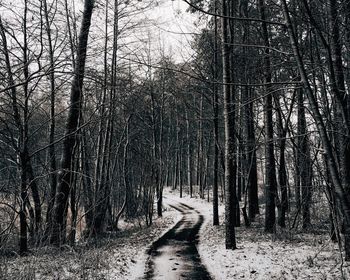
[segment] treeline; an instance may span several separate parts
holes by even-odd
[[[97,237],[108,231],[116,231],[121,217],[140,220],[150,226],[155,215],[162,216],[163,186],[178,188],[181,196],[186,190],[190,195],[213,200],[213,225],[219,225],[218,201],[225,201],[226,248],[236,249],[235,228],[243,222],[248,227],[264,212],[265,232],[273,233],[280,228],[310,230],[317,219],[327,222],[332,240],[345,240],[346,259],[350,259],[349,146],[349,124],[350,104],[348,96],[350,77],[348,52],[350,39],[349,20],[350,7],[348,1],[331,0],[319,2],[305,0],[297,2],[260,0],[254,1],[214,1],[209,3],[189,2],[190,12],[199,13],[206,26],[192,38],[193,57],[187,62],[175,63],[173,58],[162,51],[156,56],[152,53],[152,38],[135,43],[133,38],[144,35],[145,22],[141,12],[152,8],[152,3],[107,1],[102,3],[86,0],[82,15],[78,3],[61,0],[24,1],[22,6],[4,5],[0,20],[0,68],[1,114],[0,123],[1,175],[0,228],[1,248],[8,251],[19,238],[21,254],[29,248],[49,243],[60,245],[75,242],[78,238]]]
[[[348,116],[350,111],[348,95],[349,72],[347,68],[348,62],[346,51],[349,47],[348,34],[349,6],[347,2],[334,0],[316,2],[307,0],[296,2],[259,0],[252,3],[245,1],[223,1],[220,6],[223,80],[225,127],[225,150],[226,154],[225,175],[226,202],[226,248],[235,248],[234,224],[238,224],[237,216],[240,209],[233,203],[238,200],[237,171],[241,165],[241,157],[247,157],[247,152],[240,153],[241,143],[249,143],[248,132],[240,133],[241,125],[241,111],[252,101],[256,107],[260,98],[262,103],[263,126],[260,131],[264,139],[265,231],[271,233],[276,231],[277,226],[286,227],[286,214],[295,208],[295,219],[289,222],[289,226],[294,227],[299,213],[302,218],[302,228],[306,230],[311,226],[311,204],[315,191],[321,189],[324,193],[329,205],[331,235],[333,240],[340,239],[340,232],[344,235],[346,260],[350,258],[349,227],[349,187],[348,172],[349,150]],[[256,118],[255,136],[257,140],[257,129],[261,124],[258,114],[248,114]],[[246,172],[256,163],[251,159],[242,174],[252,175]],[[249,91],[255,92],[255,98],[250,101],[246,99]],[[251,186],[247,184],[248,195]],[[318,196],[314,200],[323,198]]]
[[[107,231],[118,231],[118,222],[122,215],[128,219],[139,219],[141,224],[152,225],[154,208],[153,201],[157,190],[160,208],[163,183],[175,178],[167,167],[176,149],[173,140],[176,133],[173,107],[179,106],[174,95],[180,85],[181,77],[165,69],[171,62],[165,55],[159,63],[159,70],[155,71],[146,61],[151,59],[148,45],[144,46],[129,40],[141,34],[146,27],[142,13],[151,7],[153,3],[107,1],[105,5],[98,6],[94,1],[85,1],[84,6],[77,2],[63,1],[25,1],[14,6],[4,4],[0,20],[1,50],[1,153],[1,221],[0,225],[1,247],[5,252],[12,250],[19,239],[19,252],[24,255],[29,248],[49,244],[62,245],[66,243],[74,244],[77,239],[99,236]]]

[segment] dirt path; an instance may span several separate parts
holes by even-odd
[[[146,271],[142,279],[148,280],[149,279],[175,280],[182,279],[200,279],[207,280],[212,279],[209,274],[204,265],[202,264],[196,247],[199,230],[204,220],[202,215],[195,209],[185,204],[176,201],[169,203],[169,205],[182,213],[182,219],[159,239],[153,243],[148,251],[149,256],[146,265]]]

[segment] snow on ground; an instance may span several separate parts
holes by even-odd
[[[198,248],[202,261],[214,278],[219,280],[232,279],[259,279],[263,280],[276,279],[350,279],[349,265],[343,264],[343,277],[341,271],[341,259],[337,245],[330,242],[326,234],[317,235],[296,233],[291,236],[286,233],[280,233],[273,235],[267,235],[259,225],[263,224],[263,217],[258,217],[258,223],[253,224],[251,228],[239,227],[236,232],[238,250],[225,250],[225,233],[223,225],[212,227],[212,205],[206,201],[186,196],[180,200],[177,193],[167,189],[165,193],[165,202],[181,201],[199,210],[205,216],[205,221],[201,229]],[[117,237],[106,238],[94,245],[90,244],[88,246],[78,245],[74,249],[68,246],[62,251],[50,247],[37,249],[29,257],[0,259],[0,279],[12,280],[31,279],[126,279],[137,279],[144,274],[144,266],[147,258],[146,249],[152,242],[158,238],[182,216],[177,211],[165,205],[164,218],[154,220],[153,226],[146,228],[141,228],[137,225],[126,227],[123,231],[119,232]],[[224,207],[220,204],[220,222],[223,222]]]
[[[78,245],[74,249],[68,246],[62,251],[50,247],[38,249],[26,257],[17,257],[9,259],[0,259],[0,279],[8,280],[55,279],[112,279],[125,280],[135,279],[143,275],[144,269],[144,265],[146,258],[146,248],[164,232],[175,223],[179,217],[179,213],[173,209],[165,205],[165,211],[161,219],[157,218],[151,227],[144,227],[141,229],[137,224],[119,233],[117,237],[106,238],[97,244],[89,244],[88,246]]]
[[[341,270],[341,260],[338,245],[331,242],[326,234],[317,235],[296,233],[291,236],[286,233],[278,233],[274,235],[265,234],[262,227],[254,223],[251,228],[242,227],[236,228],[237,246],[238,250],[225,250],[225,230],[223,225],[212,227],[212,204],[197,198],[190,198],[187,194],[181,200],[177,193],[168,190],[165,194],[168,199],[183,202],[199,210],[205,216],[205,221],[201,229],[198,249],[203,263],[204,263],[214,279],[222,280],[227,279],[259,279],[263,280],[274,279],[350,279],[350,270],[349,265],[344,264],[343,269],[343,276]],[[220,204],[220,223],[222,224],[224,220],[224,207]],[[257,219],[260,225],[264,224],[261,216]]]

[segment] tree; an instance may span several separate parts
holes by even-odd
[[[78,129],[79,119],[81,114],[83,93],[83,82],[85,71],[85,66],[89,32],[94,4],[94,0],[85,0],[84,5],[84,9],[78,43],[75,69],[70,94],[70,105],[67,118],[65,134],[65,138],[63,142],[63,151],[60,164],[59,181],[56,195],[53,226],[51,236],[51,243],[59,245],[65,242],[66,238],[66,220],[69,194],[71,190],[73,157],[74,155],[73,150],[77,142],[76,131]]]
[[[299,177],[300,187],[302,196],[302,202],[300,207],[302,208],[302,214],[303,220],[302,225],[304,229],[310,228],[310,209],[312,185],[312,175],[313,173],[309,146],[308,142],[306,122],[304,102],[304,95],[302,89],[298,91],[297,103],[298,107],[298,123],[297,132],[298,136],[297,147],[297,161],[299,172],[300,179]]]
[[[348,241],[350,226],[350,202],[349,197],[341,182],[339,170],[337,168],[336,161],[328,135],[321,115],[319,109],[318,104],[312,90],[310,83],[306,74],[305,67],[301,57],[296,38],[295,33],[293,29],[288,7],[286,1],[287,0],[282,0],[283,13],[286,21],[293,53],[297,63],[300,76],[308,99],[310,103],[311,110],[319,132],[322,142],[325,154],[327,155],[327,163],[334,188],[336,198],[339,202],[344,219],[344,228],[346,239],[344,240]],[[346,244],[346,260],[350,259],[350,248],[349,244]]]
[[[229,2],[222,0],[221,36],[222,40],[222,50],[223,84],[224,106],[225,148],[224,158],[225,156],[225,224],[226,238],[225,243],[227,249],[236,249],[235,227],[234,227],[236,220],[236,211],[235,206],[237,203],[236,190],[235,186],[236,182],[236,174],[234,164],[235,139],[234,138],[235,114],[234,107],[232,86],[230,84],[233,79],[231,75],[230,62],[230,46],[229,48],[230,36],[234,35],[229,33],[229,23],[227,18]]]
[[[50,194],[48,200],[48,208],[47,210],[46,221],[49,232],[52,221],[53,208],[55,201],[56,192],[57,184],[57,169],[55,147],[55,132],[56,126],[55,105],[56,93],[55,70],[55,62],[53,43],[52,45],[51,27],[47,2],[48,1],[44,0],[43,3],[45,22],[47,36],[50,65],[51,72],[49,77],[50,81],[50,117],[51,119],[49,137],[49,166],[50,176]]]
[[[260,16],[263,21],[261,24],[262,28],[263,40],[265,45],[264,70],[265,96],[265,106],[264,110],[265,114],[265,132],[266,140],[265,156],[266,160],[265,165],[265,193],[266,199],[265,222],[265,231],[271,233],[275,231],[275,222],[276,216],[275,211],[276,203],[277,187],[275,165],[273,134],[273,122],[272,113],[273,115],[272,89],[271,85],[272,79],[272,74],[270,58],[270,45],[268,31],[266,22],[265,7],[264,0],[258,0]]]
[[[217,41],[218,33],[218,21],[216,15],[214,18],[214,73],[213,96],[213,126],[214,146],[214,150],[213,159],[214,157],[213,168],[213,225],[219,225],[218,197],[218,188],[219,154],[219,112],[219,107],[218,88],[217,84],[218,78],[218,39]],[[218,10],[217,6],[217,2],[215,0],[214,7],[215,5],[214,12],[216,14]]]

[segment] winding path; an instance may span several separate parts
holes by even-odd
[[[146,271],[142,279],[147,280],[151,279],[156,280],[161,280],[198,279],[207,280],[212,279],[205,267],[201,262],[199,254],[196,245],[198,242],[198,233],[204,219],[202,215],[195,209],[183,203],[177,202],[169,205],[182,213],[182,217],[180,221],[175,224],[172,228],[156,241],[151,246],[147,253],[149,256],[146,265]]]

